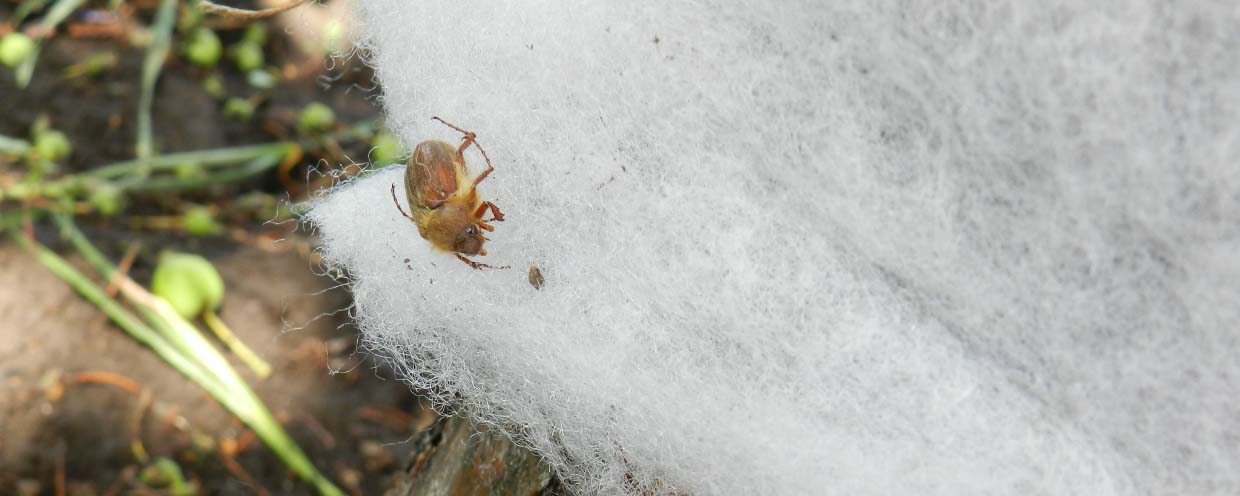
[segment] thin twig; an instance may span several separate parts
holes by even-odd
[[[62,438],[56,449],[55,476],[54,483],[56,496],[65,496],[66,492],[66,447]]]
[[[200,0],[198,6],[203,12],[217,15],[235,20],[248,21],[256,20],[272,16],[295,8],[307,2],[309,0],[292,0],[284,5],[272,8],[255,11],[236,8],[217,4],[208,0]]]
[[[127,274],[132,265],[135,260],[139,250],[142,245],[140,241],[130,245],[118,266],[117,274]],[[117,277],[113,276],[109,281],[108,285],[105,290],[109,297],[115,297],[117,292]]]
[[[137,394],[141,392],[141,387],[138,383],[127,377],[116,373],[103,371],[88,371],[81,372],[73,376],[72,381],[76,383],[83,384],[91,383],[111,385],[132,394]]]
[[[260,482],[247,471],[230,455],[220,451],[219,454],[229,472],[239,479],[250,485],[256,495],[265,496],[271,495]]]
[[[135,409],[131,418],[131,423],[133,435],[131,442],[131,449],[139,462],[144,464],[150,461],[150,456],[142,440],[142,428],[143,420],[154,401],[152,392],[145,388],[140,391],[138,404]]]
[[[113,483],[108,488],[104,493],[104,496],[116,496],[123,489],[131,483],[136,473],[136,468],[133,466],[126,466],[121,472]]]
[[[261,380],[269,377],[271,373],[271,366],[241,340],[218,316],[214,310],[208,310],[203,315],[203,319],[206,324],[226,346],[230,350],[248,366]]]

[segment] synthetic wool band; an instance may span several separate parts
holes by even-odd
[[[512,270],[474,270],[430,246],[392,204],[389,188],[404,176],[399,166],[344,185],[319,201],[308,218],[323,236],[325,263],[350,275],[366,348],[389,358],[406,382],[508,432],[543,455],[576,491],[588,494],[1225,494],[1240,491],[1240,338],[1240,13],[1231,2],[779,2],[473,2],[366,0],[358,7],[391,129],[409,146],[430,138],[459,143],[460,134],[430,120],[437,115],[477,134],[496,166],[479,191],[504,211],[480,261]],[[527,281],[531,264],[545,276],[541,291]],[[476,174],[483,161],[472,149],[465,156]]]

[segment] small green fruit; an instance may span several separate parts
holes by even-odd
[[[36,43],[29,37],[23,34],[14,32],[6,35],[0,39],[0,62],[10,67],[15,67],[33,54],[37,48]]]
[[[372,149],[370,153],[371,164],[373,168],[380,168],[400,161],[407,153],[407,151],[401,142],[388,132],[382,131],[376,135],[372,142]]]
[[[348,46],[344,26],[339,20],[331,19],[323,26],[322,37],[323,48],[327,54],[333,54],[340,53]]]
[[[335,115],[331,108],[324,104],[317,102],[313,102],[305,107],[298,119],[298,128],[305,133],[319,133],[330,130],[335,124]]]
[[[213,74],[202,81],[202,86],[205,93],[214,98],[221,98],[225,95],[226,91],[222,81],[217,75]]]
[[[218,61],[222,52],[222,45],[217,35],[212,30],[200,27],[195,29],[190,35],[187,43],[184,49],[184,53],[187,59],[192,63],[201,67],[213,67]]]
[[[151,282],[151,292],[168,301],[180,316],[187,319],[195,319],[207,311],[215,310],[223,300],[224,292],[224,283],[219,273],[209,261],[200,255],[167,251],[161,254]]]
[[[87,200],[96,210],[102,217],[112,217],[119,213],[123,210],[125,199],[123,192],[117,187],[105,183],[94,188],[90,194]]]
[[[186,231],[193,236],[207,236],[218,232],[222,229],[216,222],[213,214],[209,208],[204,206],[195,206],[188,209],[183,215],[183,224]]]
[[[247,100],[233,97],[228,99],[225,103],[223,112],[228,117],[244,121],[251,119],[254,113],[254,106]]]
[[[249,72],[260,68],[264,62],[264,54],[261,46],[255,43],[243,41],[236,44],[231,47],[230,55],[238,69],[243,72]]]
[[[206,14],[199,7],[197,2],[188,2],[181,10],[177,18],[177,31],[183,33],[191,30],[201,25]]]
[[[33,152],[37,158],[47,161],[56,161],[67,157],[72,151],[72,146],[66,135],[59,131],[49,129],[45,129],[36,133],[34,141],[34,147]]]
[[[265,24],[256,22],[248,26],[243,33],[243,38],[244,42],[252,43],[261,47],[266,43],[267,37],[267,28]]]

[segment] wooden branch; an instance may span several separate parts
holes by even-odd
[[[461,417],[445,417],[423,432],[413,441],[417,449],[389,496],[489,494],[496,495],[534,495],[547,496],[568,494],[537,455],[512,443],[509,439]]]

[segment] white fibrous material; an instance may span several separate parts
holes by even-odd
[[[431,247],[391,202],[391,183],[404,203],[403,167],[389,168],[339,187],[317,203],[308,218],[322,235],[326,264],[350,277],[365,346],[390,360],[408,382],[509,433],[544,457],[576,492],[587,494],[1235,494],[1240,491],[1240,11],[1232,1],[1200,2],[696,2],[450,2],[360,1],[361,28],[382,88],[389,126],[409,146],[428,138],[459,142],[460,134],[430,119],[434,115],[475,132],[496,167],[478,190],[505,212],[479,261],[512,269],[478,271]],[[546,276],[541,291],[526,281],[531,264]],[[475,174],[485,166],[472,148],[465,154]]]

